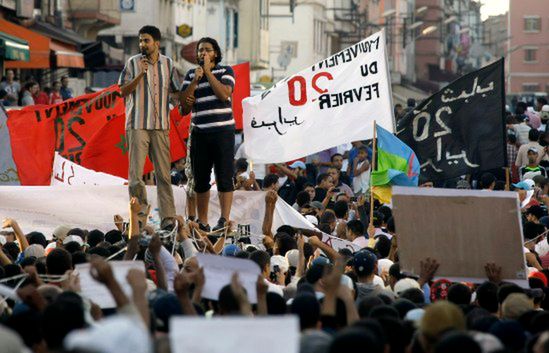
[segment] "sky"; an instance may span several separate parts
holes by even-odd
[[[482,4],[481,11],[481,16],[483,21],[489,16],[495,15],[502,14],[508,11],[509,5],[509,0],[479,0]]]

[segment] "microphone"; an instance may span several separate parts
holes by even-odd
[[[204,59],[199,59],[198,64],[199,66],[203,67],[204,65]]]

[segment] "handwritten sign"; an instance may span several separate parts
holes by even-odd
[[[95,186],[102,185],[123,185],[127,183],[127,180],[101,172],[97,172],[83,167],[61,156],[56,151],[53,166],[53,170],[52,174],[51,185],[63,185],[67,186],[82,185],[91,185]]]
[[[210,320],[205,320],[201,318],[191,318],[180,316],[173,316],[170,322],[170,344],[172,353],[209,353],[213,352],[220,353],[255,353],[259,352],[266,353],[299,353],[299,324],[296,316],[267,317],[256,317],[252,318],[242,317],[217,317]],[[212,339],[212,332],[216,334]]]
[[[76,265],[75,271],[78,271],[82,291],[82,295],[86,297],[98,305],[102,308],[113,308],[117,306],[107,287],[93,278],[90,273],[90,263]],[[131,288],[126,279],[126,277],[130,269],[136,269],[144,271],[145,269],[144,265],[142,261],[112,261],[110,263],[115,278],[121,286],[124,292],[128,296],[132,295]]]
[[[385,43],[385,33],[381,31],[356,44],[317,63],[290,77],[284,79],[260,95],[248,98],[243,101],[244,119],[243,123],[245,139],[244,146],[247,157],[257,163],[278,163],[300,158],[343,143],[373,138],[373,120],[389,131],[394,132],[390,80],[388,73]]]
[[[427,99],[405,117],[398,122],[397,135],[400,139],[414,150],[421,164],[421,175],[432,181],[444,180],[472,172],[499,168],[505,166],[504,105],[503,82],[503,61],[500,61],[462,77]]]
[[[226,285],[230,284],[233,273],[238,273],[240,282],[246,290],[249,299],[251,303],[257,303],[257,298],[256,285],[258,277],[261,271],[258,265],[254,262],[250,260],[230,257],[225,257],[214,255],[202,254],[198,254],[197,259],[200,266],[204,268],[205,284],[202,295],[206,299],[218,300],[221,289]]]

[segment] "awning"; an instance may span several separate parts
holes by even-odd
[[[11,36],[3,32],[0,32],[0,57],[4,57],[5,60],[13,60],[30,61],[30,54],[28,42],[24,40],[17,37]]]
[[[14,37],[20,38],[28,42],[30,53],[30,57],[28,61],[17,60],[15,61],[6,61],[4,64],[5,68],[35,69],[48,68],[50,67],[50,39],[26,28],[0,18],[0,27],[4,33]]]
[[[75,47],[52,40],[50,44],[50,49],[52,50],[52,54],[54,58],[54,62],[55,66],[59,67],[72,68],[85,68],[84,61],[84,55],[77,51]]]

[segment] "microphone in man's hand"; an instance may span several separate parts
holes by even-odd
[[[204,67],[204,59],[199,59],[198,61],[198,65],[201,67]]]

